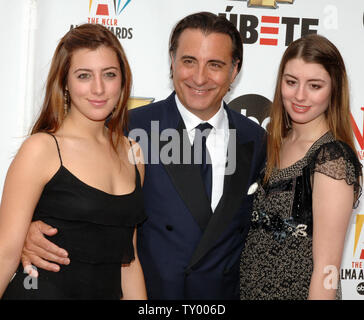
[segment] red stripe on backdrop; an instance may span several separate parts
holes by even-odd
[[[278,39],[273,39],[261,38],[260,40],[260,44],[263,45],[272,45],[276,46],[278,43]]]
[[[262,20],[260,20],[264,23],[279,23],[280,19],[280,17],[272,16],[262,16]]]
[[[279,28],[273,27],[261,27],[261,33],[266,34],[278,34],[279,30]]]

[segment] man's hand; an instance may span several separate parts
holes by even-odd
[[[24,245],[21,258],[24,270],[30,275],[34,277],[39,276],[35,269],[31,268],[31,264],[35,265],[36,267],[50,271],[57,272],[61,269],[58,264],[68,265],[70,262],[67,251],[57,246],[53,243],[47,240],[43,235],[51,236],[55,235],[58,231],[50,226],[40,221],[31,222]],[[50,263],[52,262],[58,263],[59,264]]]

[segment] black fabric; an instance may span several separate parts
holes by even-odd
[[[133,236],[134,228],[146,218],[143,206],[143,200],[139,173],[135,165],[135,188],[132,193],[121,195],[112,195],[90,186],[80,180],[64,167],[60,155],[61,167],[46,185],[34,212],[33,221],[40,220],[58,229],[58,233],[48,239],[58,246],[67,250],[71,263],[67,266],[61,266],[61,270],[56,273],[38,269],[37,289],[27,289],[23,286],[27,276],[20,265],[15,277],[10,283],[4,294],[3,299],[118,299],[122,296],[121,287],[121,264],[128,264],[134,259]]]
[[[198,159],[201,159],[200,169],[201,173],[201,176],[205,186],[206,193],[210,203],[211,203],[212,191],[212,169],[211,158],[209,152],[207,148],[206,143],[207,138],[211,131],[212,127],[209,123],[205,122],[200,124],[195,128],[194,149],[195,151],[197,146],[197,141],[200,142],[201,140],[201,157],[198,157]]]
[[[329,176],[337,180],[345,180],[348,185],[353,185],[354,191],[354,200],[353,207],[355,208],[358,206],[360,197],[362,192],[362,188],[360,184],[360,180],[362,176],[362,165],[359,161],[357,156],[350,146],[341,141],[337,141],[328,143],[322,146],[313,156],[314,161],[310,162],[310,172],[319,172]]]

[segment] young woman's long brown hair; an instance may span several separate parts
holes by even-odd
[[[130,95],[132,83],[132,76],[129,64],[124,51],[119,41],[114,34],[105,27],[97,24],[83,24],[67,32],[60,41],[53,56],[46,84],[46,90],[43,105],[40,114],[31,131],[31,134],[41,132],[54,133],[59,129],[65,119],[64,104],[64,96],[72,55],[76,50],[85,48],[95,50],[101,46],[105,46],[112,49],[116,54],[120,65],[121,75],[121,95],[117,106],[108,120],[109,137],[111,145],[115,151],[124,134],[128,121],[127,104]]]
[[[335,138],[348,144],[356,154],[350,116],[350,109],[348,80],[346,70],[342,56],[336,47],[325,37],[316,34],[312,34],[301,38],[291,43],[286,50],[282,58],[279,68],[274,97],[270,112],[270,122],[267,127],[267,160],[264,183],[268,182],[270,176],[274,168],[279,166],[280,160],[280,151],[283,139],[287,136],[289,129],[289,117],[284,108],[282,97],[281,88],[283,73],[287,62],[295,58],[301,58],[307,63],[316,63],[322,65],[330,76],[332,87],[330,103],[325,113],[326,119],[330,130]]]

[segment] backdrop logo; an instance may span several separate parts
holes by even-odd
[[[227,104],[232,109],[242,114],[255,122],[259,124],[265,129],[269,121],[269,110],[271,105],[271,101],[265,97],[261,95],[253,94],[248,94],[237,97]]]
[[[133,39],[133,28],[129,26],[121,26],[118,19],[119,16],[125,9],[132,0],[123,1],[119,0],[89,0],[88,11],[89,15],[87,19],[87,23],[101,24],[108,28],[119,40],[123,39]],[[71,29],[75,27],[75,25],[71,25],[70,28]]]
[[[155,99],[156,98],[138,97],[130,97],[128,101],[128,109],[132,109],[136,108],[152,103]]]
[[[292,4],[294,0],[232,0],[235,1],[248,1],[248,7],[257,7],[270,8],[274,8],[274,9],[278,7],[277,4],[278,3],[287,3]]]
[[[357,152],[358,154],[359,159],[362,160],[364,159],[364,119],[363,120],[363,127],[362,131],[363,133],[361,133],[359,128],[352,114],[351,115],[351,122],[354,134],[357,142],[360,148]],[[364,107],[362,107],[361,110],[364,111]]]
[[[341,280],[364,280],[364,247],[363,245],[364,241],[359,239],[363,239],[363,234],[364,226],[364,215],[356,214],[355,219],[354,247],[353,250],[353,259],[349,268],[345,268],[341,269]],[[359,247],[359,243],[361,244]]]
[[[364,282],[360,283],[359,283],[356,289],[357,289],[358,294],[363,295],[364,295]]]
[[[98,0],[100,1],[94,0],[89,0],[89,12],[91,15],[91,12],[95,12],[95,15],[98,15],[109,16],[111,12],[112,12],[114,16],[120,15],[121,13],[125,8],[131,1],[132,0],[123,1],[119,0],[107,1]]]
[[[282,17],[278,15],[268,15],[258,16],[250,14],[243,14],[233,13],[234,6],[227,5],[224,12],[219,14],[220,16],[224,16],[234,24],[240,33],[244,44],[254,44],[258,42],[261,45],[278,46],[278,35],[282,34],[285,40],[285,46],[287,46],[295,39],[311,33],[317,33],[317,31],[314,27],[319,25],[319,19],[314,18]],[[255,3],[254,7],[258,6],[258,2],[260,7],[268,7],[268,4],[274,8],[277,8],[276,3],[293,3],[293,1],[249,1],[247,6],[253,6],[253,3]],[[237,1],[244,1],[242,0],[234,0]],[[300,33],[296,31],[299,29]]]
[[[364,215],[361,215],[357,214],[356,217],[355,231],[354,242],[354,250],[353,254],[355,255],[361,233],[363,229],[364,221]],[[364,248],[362,248],[361,251],[359,258],[360,260],[364,260]]]

